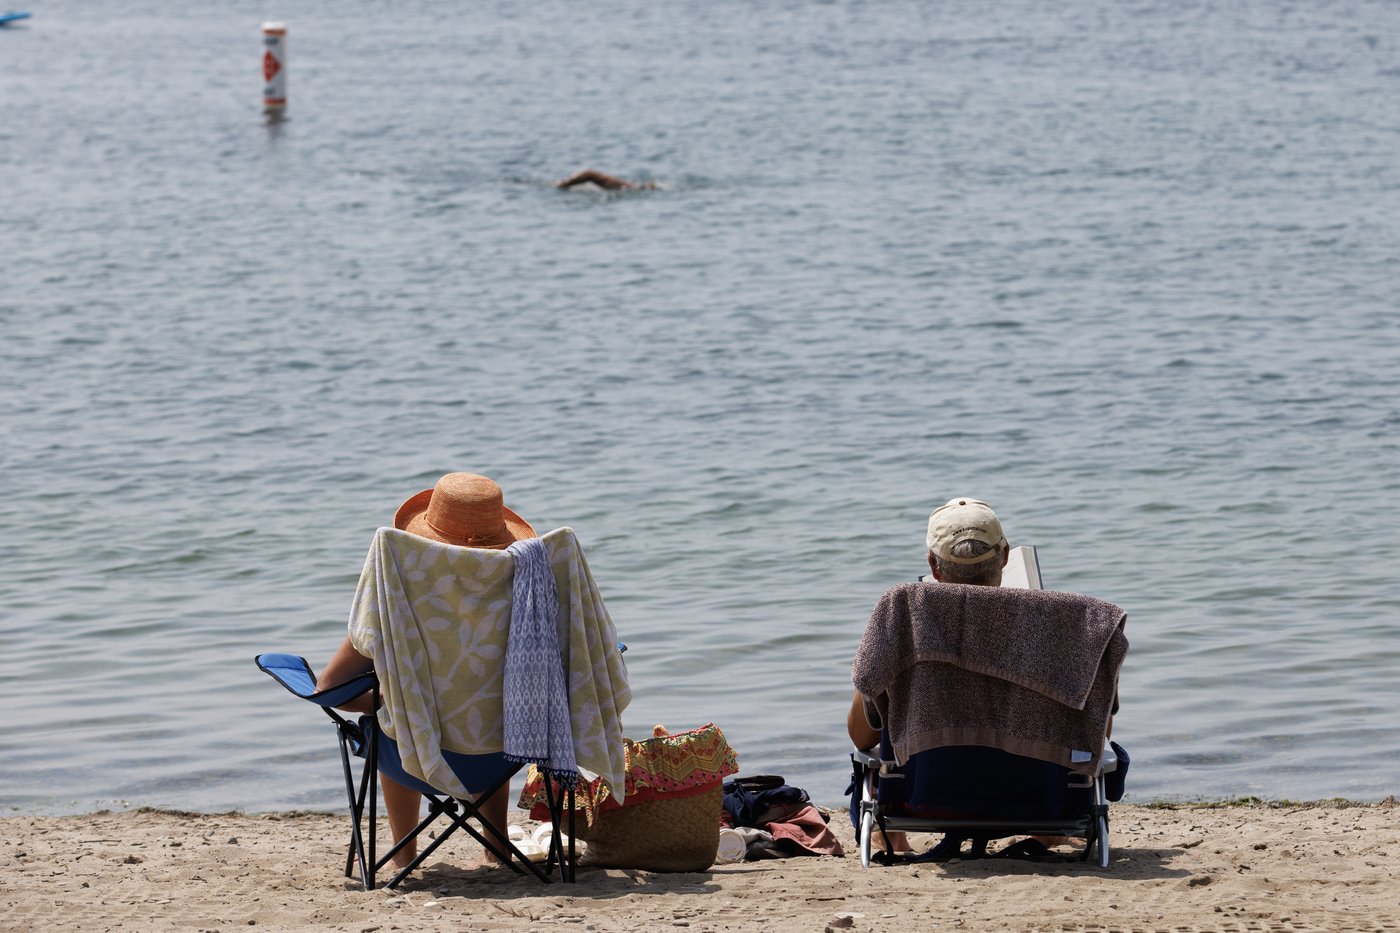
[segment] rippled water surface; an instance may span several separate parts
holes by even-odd
[[[369,538],[405,497],[455,468],[489,473],[536,528],[575,527],[625,642],[636,696],[627,729],[721,723],[749,772],[780,772],[827,804],[842,800],[850,659],[872,603],[887,586],[919,575],[926,512],[955,493],[989,499],[1016,543],[1038,544],[1047,586],[1096,594],[1128,608],[1131,646],[1115,735],[1134,751],[1133,797],[1381,797],[1395,790],[1400,754],[1400,476],[1400,326],[1395,299],[1400,270],[1400,7],[1383,2],[769,3],[534,3],[208,4],[73,0],[0,33],[0,256],[0,625],[7,728],[0,734],[0,806],[38,813],[140,803],[212,810],[339,806],[331,730],[252,666],[254,653],[281,649],[323,663],[339,640]],[[258,113],[260,21],[289,19],[291,119],[269,126]],[[549,182],[585,165],[659,182],[660,190],[620,195],[554,191]]]

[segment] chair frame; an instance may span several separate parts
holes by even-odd
[[[851,760],[859,775],[856,792],[861,795],[858,806],[860,855],[863,868],[869,868],[872,860],[872,840],[876,828],[884,839],[887,853],[892,850],[887,833],[899,831],[935,833],[951,833],[964,836],[1051,835],[1084,838],[1087,844],[1080,860],[1087,862],[1096,849],[1098,867],[1107,869],[1110,859],[1108,801],[1106,794],[1104,775],[1117,769],[1117,757],[1107,743],[1098,770],[1094,775],[1071,771],[1069,787],[1082,789],[1092,788],[1092,803],[1085,814],[1068,818],[1039,820],[1017,819],[966,819],[899,816],[885,813],[877,799],[879,781],[903,779],[892,762],[882,761],[878,755],[861,749],[852,750]]]
[[[440,817],[446,816],[450,824],[406,866],[395,873],[383,886],[394,889],[457,829],[463,829],[495,857],[519,875],[528,872],[547,884],[557,863],[561,882],[575,882],[577,855],[574,839],[574,788],[545,780],[546,801],[553,833],[543,870],[519,850],[505,833],[484,818],[475,800],[425,792],[429,811],[416,827],[382,856],[376,856],[379,761],[378,729],[366,730],[334,709],[369,692],[373,711],[380,708],[379,681],[372,670],[315,693],[301,693],[265,665],[263,658],[294,656],[268,654],[255,657],[257,665],[295,695],[315,703],[329,716],[335,726],[352,826],[345,864],[345,877],[354,877],[357,866],[364,890],[375,890],[378,874],[406,844],[415,839]],[[507,784],[524,766],[516,763],[475,797],[485,799]],[[357,782],[351,760],[364,745],[364,762]],[[568,809],[567,847],[561,838],[560,827],[564,809]],[[467,821],[475,817],[486,832],[480,831]],[[312,670],[304,658],[297,658],[309,676]]]

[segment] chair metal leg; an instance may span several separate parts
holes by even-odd
[[[575,812],[576,798],[574,785],[555,787],[553,780],[546,777],[544,782],[547,806],[553,831],[546,863],[546,873],[551,872],[556,861],[559,866],[561,882],[572,883],[575,879],[576,866],[575,823]],[[565,809],[568,813],[567,831],[563,825]],[[565,835],[568,839],[566,855],[564,840]]]
[[[1083,858],[1087,862],[1092,851],[1097,847],[1098,863],[1099,868],[1108,868],[1110,860],[1108,805],[1103,777],[1099,774],[1094,781],[1094,804],[1090,824],[1088,843]]]
[[[352,877],[357,849],[355,837],[359,823],[358,814],[362,813],[365,789],[365,776],[362,775],[359,795],[351,799],[350,804],[351,816],[355,823],[352,827],[351,839],[347,846],[347,852],[344,873],[347,878]]]
[[[876,777],[868,768],[859,783],[861,823],[860,853],[862,867],[868,869],[872,861],[873,837],[877,822]],[[879,826],[881,833],[885,838],[886,854],[891,852],[890,842],[884,830],[883,819],[879,819]]]
[[[350,762],[349,743],[344,731],[340,730],[338,735],[348,801],[351,812],[352,826],[350,849],[350,855],[347,859],[347,876],[350,875],[349,867],[353,858],[358,858],[361,878],[365,890],[372,890],[374,886],[373,872],[367,859],[364,841],[361,831],[361,819],[363,811],[363,797],[357,798],[353,773]]]
[[[870,867],[872,848],[872,837],[874,826],[874,814],[872,809],[867,809],[862,806],[861,822],[860,859],[863,868],[867,869]]]
[[[576,799],[575,794],[576,789],[574,785],[570,784],[567,790],[568,828],[568,874],[566,879],[561,867],[561,879],[571,883],[576,881],[577,857],[575,842]]]
[[[1099,843],[1099,868],[1107,868],[1110,860],[1108,807],[1104,780],[1101,774],[1095,782],[1095,795],[1096,799],[1095,818]]]
[[[546,775],[543,779],[546,799],[546,804],[552,830],[544,869],[546,874],[551,874],[556,863],[559,865],[561,880],[565,880],[565,870],[560,827],[560,821],[562,814],[561,804],[556,799],[553,785]]]
[[[376,870],[381,869],[390,863],[397,854],[411,842],[415,841],[421,834],[441,816],[447,816],[451,825],[404,869],[399,871],[387,886],[392,887],[396,885],[445,839],[447,835],[463,824],[467,816],[458,814],[458,802],[451,798],[440,798],[428,795],[428,813],[413,830],[395,842],[389,851],[376,862]]]
[[[355,821],[357,827],[362,826],[362,816],[365,811],[367,797],[371,791],[373,780],[373,772],[367,762],[362,771],[358,794],[351,806],[352,817]],[[347,878],[353,876],[353,865],[356,852],[365,847],[356,844],[352,830],[352,840],[348,848],[345,873]],[[367,864],[374,864],[372,855],[365,859]],[[349,742],[348,737],[344,741]]]
[[[368,824],[368,865],[376,866],[378,775],[377,765],[378,759],[378,727],[370,730],[367,752],[366,764],[368,791],[369,817]],[[372,709],[377,711],[379,704],[379,692],[377,683],[372,693]],[[372,869],[368,887],[371,891],[374,887],[375,877]]]
[[[415,839],[440,816],[448,816],[450,825],[387,883],[387,887],[394,888],[442,844],[456,829],[462,829],[515,873],[522,874],[527,870],[543,882],[548,883],[551,879],[536,865],[520,853],[510,841],[508,835],[484,818],[473,801],[450,798],[440,798],[429,795],[429,813],[412,832],[396,843],[393,849],[379,862],[377,868],[387,864],[411,839]],[[477,796],[481,798],[489,797],[510,781],[513,773],[504,776]],[[468,821],[473,816],[478,818],[482,826],[480,831]]]
[[[357,860],[364,890],[375,889],[377,821],[377,765],[378,759],[377,730],[371,730],[367,739],[359,728],[328,707],[323,707],[323,711],[335,722],[352,825],[345,870],[346,877],[353,877],[353,869]],[[351,762],[352,735],[364,744],[365,760],[357,794]],[[377,684],[372,691],[373,708],[377,709],[379,694]],[[363,825],[366,807],[369,812],[367,835]]]
[[[386,864],[411,840],[415,840],[423,830],[440,816],[447,815],[451,824],[427,846],[406,866],[398,871],[385,886],[391,889],[395,888],[425,860],[458,828],[466,829],[470,835],[476,835],[468,823],[466,814],[458,813],[458,802],[450,798],[441,798],[429,797],[429,813],[414,831],[397,842],[392,850],[385,856],[380,865]]]
[[[475,800],[487,799],[507,785],[519,768],[502,775],[472,801],[426,795],[430,801],[429,814],[413,831],[394,843],[386,855],[379,857],[377,847],[379,733],[377,728],[360,729],[329,708],[322,708],[336,724],[348,804],[351,817],[351,837],[347,849],[345,875],[352,878],[357,864],[364,890],[374,890],[377,873],[440,816],[448,816],[451,824],[405,867],[394,874],[386,886],[394,888],[427,858],[451,833],[460,828],[517,874],[531,873],[543,883],[553,880],[514,845],[506,833],[485,818]],[[573,813],[570,809],[569,857],[565,859],[557,837],[551,846],[551,855],[559,853],[562,879],[573,880]],[[351,761],[355,742],[360,742],[366,759],[357,790]],[[558,828],[560,819],[557,805],[551,800],[552,824]],[[481,823],[481,831],[468,822],[473,816]],[[372,706],[378,707],[379,696],[376,688]],[[569,801],[572,808],[574,790],[569,788]]]

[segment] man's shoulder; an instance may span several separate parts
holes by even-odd
[[[873,612],[878,615],[906,614],[927,603],[936,591],[945,585],[934,582],[910,581],[888,587],[876,601]]]
[[[887,588],[880,598],[880,602],[895,599],[907,599],[914,594],[922,591],[931,586],[936,586],[936,584],[919,581],[912,581],[896,584]]]

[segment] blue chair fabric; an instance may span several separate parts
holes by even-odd
[[[1068,770],[1052,763],[1015,755],[994,748],[978,746],[950,746],[917,753],[900,769],[901,779],[880,781],[877,798],[888,814],[923,818],[1056,820],[1072,816]],[[1082,805],[1087,798],[1081,790],[1076,803]]]

